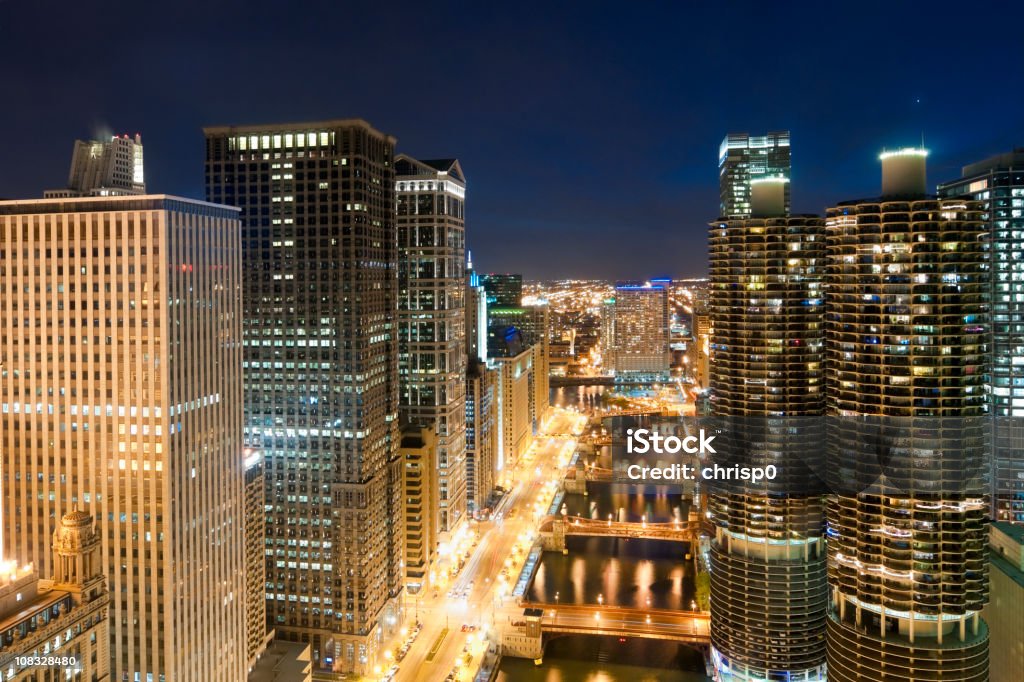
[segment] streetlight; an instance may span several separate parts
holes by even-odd
[[[599,606],[603,606],[603,594],[599,594],[598,597]]]
[[[556,591],[555,595],[556,605],[560,604],[559,603],[560,593]]]

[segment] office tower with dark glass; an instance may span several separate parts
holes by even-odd
[[[883,185],[881,198],[845,202],[827,210],[826,393],[830,495],[827,508],[830,603],[827,630],[828,678],[835,682],[867,680],[956,680],[968,682],[988,680],[988,634],[980,613],[988,598],[986,498],[983,479],[988,425],[985,395],[989,289],[985,239],[987,228],[983,203],[964,199],[937,199],[925,193],[925,150],[905,149],[882,154]]]
[[[719,156],[720,200],[720,217],[745,217],[751,215],[751,181],[764,178],[791,178],[790,131],[779,131],[760,136],[753,136],[746,133],[730,133],[721,142]],[[784,214],[788,215],[790,211],[790,190],[787,184],[784,189]]]
[[[7,557],[33,563],[41,575],[57,575],[49,545],[56,520],[76,509],[96,517],[109,589],[111,678],[163,682],[235,682],[246,677],[244,523],[240,229],[237,209],[163,195],[0,202],[0,388],[3,491],[2,536]]]
[[[394,140],[361,120],[334,120],[310,123],[206,128],[206,196],[241,208],[242,229],[246,446],[263,453],[267,514],[266,572],[268,620],[279,638],[311,643],[315,667],[362,673],[379,662],[381,642],[399,627],[402,555],[401,464],[398,454],[397,239],[395,216]]]
[[[793,471],[820,454],[824,411],[823,323],[824,223],[820,216],[784,216],[785,181],[778,179],[756,181],[751,218],[722,218],[709,225],[711,343],[716,349],[715,363],[711,366],[712,414],[723,419],[722,451],[741,460],[775,464],[788,480],[780,489],[715,491],[708,501],[716,533],[711,546],[711,635],[718,680],[825,680],[825,627],[827,592],[824,538],[824,495],[810,493],[804,482],[794,480]]]
[[[993,519],[1024,524],[1024,147],[963,167],[961,177],[938,185],[938,194],[943,197],[968,197],[982,202],[986,210],[991,269],[991,373],[989,397],[992,420],[992,491]]]

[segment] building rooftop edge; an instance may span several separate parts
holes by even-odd
[[[225,204],[219,204],[182,196],[167,194],[135,194],[133,195],[74,197],[19,199],[6,199],[0,200],[0,206],[16,206],[20,205],[37,206],[45,204],[92,203],[125,202],[148,200],[167,200],[183,202],[196,205],[208,206],[213,208],[226,209],[241,212],[241,208]]]
[[[393,145],[397,142],[396,138],[377,129],[364,119],[360,118],[339,118],[314,121],[304,121],[281,123],[229,125],[218,125],[206,126],[202,128],[204,135],[208,136],[218,134],[247,132],[245,133],[279,131],[283,132],[303,130],[313,127],[361,127],[378,136],[389,140]]]

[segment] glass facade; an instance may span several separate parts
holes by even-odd
[[[743,217],[751,215],[751,181],[764,178],[791,178],[790,135],[789,131],[778,131],[755,137],[745,133],[729,133],[720,144],[719,163],[720,191],[720,217]],[[784,210],[787,215],[790,211],[790,190],[787,182],[784,199]]]
[[[967,197],[982,202],[988,225],[988,243],[991,272],[991,358],[989,398],[992,421],[992,511],[994,520],[1024,523],[1024,150],[1017,150],[964,167],[962,177],[939,185],[938,192],[943,197]]]

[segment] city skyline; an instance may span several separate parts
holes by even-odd
[[[1024,67],[1015,6],[984,32],[951,26],[955,5],[773,6],[738,0],[713,5],[368,5],[240,0],[161,7],[115,0],[101,8],[0,3],[0,55],[15,65],[0,119],[10,132],[0,173],[0,679],[31,682],[520,682],[659,679],[668,682],[898,682],[903,679],[1011,682],[1024,668],[1024,129]]]
[[[957,35],[959,53],[982,55],[1002,68],[974,71],[967,60],[944,61],[941,42],[927,39],[945,28],[946,12],[886,5],[884,23],[870,12],[846,16],[842,32],[816,12],[739,3],[722,8],[625,9],[615,14],[546,8],[544,22],[526,22],[528,10],[448,9],[427,13],[423,22],[387,20],[385,9],[312,7],[305,12],[279,13],[266,3],[210,5],[184,4],[158,18],[162,28],[126,34],[115,49],[81,29],[117,19],[146,23],[158,10],[126,4],[103,10],[69,6],[59,22],[47,22],[44,5],[1,3],[0,26],[52,24],[52,45],[29,63],[29,34],[5,33],[5,62],[20,66],[7,86],[14,99],[32,102],[35,83],[47,82],[48,105],[35,112],[20,106],[0,113],[5,129],[18,131],[6,153],[20,163],[0,169],[0,193],[6,197],[36,196],[63,183],[68,140],[91,137],[104,126],[114,133],[142,133],[147,147],[147,185],[160,191],[202,198],[201,128],[225,120],[256,124],[356,116],[398,134],[398,151],[424,159],[451,153],[467,165],[474,190],[471,245],[487,271],[520,271],[531,280],[562,275],[625,279],[644,271],[681,278],[705,273],[704,249],[686,247],[700,242],[705,222],[717,212],[717,143],[730,132],[788,129],[793,138],[793,213],[820,213],[840,199],[872,194],[872,165],[880,148],[920,143],[932,150],[930,184],[957,176],[962,165],[1024,144],[1014,126],[1019,103],[1024,66],[1015,55],[1011,16],[983,31]],[[763,31],[829,36],[829,50],[783,45],[762,61],[762,46],[729,40],[733,20]],[[343,78],[327,70],[329,46],[340,42],[385,55]],[[979,91],[1005,92],[980,125],[976,102],[945,95],[949,82],[969,82]],[[415,79],[404,51],[429,55],[434,64]],[[266,35],[279,29],[297,49],[278,52]],[[407,95],[432,104],[412,113],[400,104]],[[557,247],[531,256],[531,244],[543,237]],[[913,25],[918,34],[894,36],[888,26]],[[848,89],[871,85],[872,97],[847,97]],[[121,73],[138,87],[125,88],[104,73]],[[263,81],[274,83],[275,98],[263,98]],[[435,86],[450,78],[459,84],[455,91]],[[869,53],[856,48],[863,42],[883,45]],[[534,48],[525,52],[515,46],[526,40]],[[227,32],[206,27],[235,25]],[[619,253],[627,239],[635,248]]]

